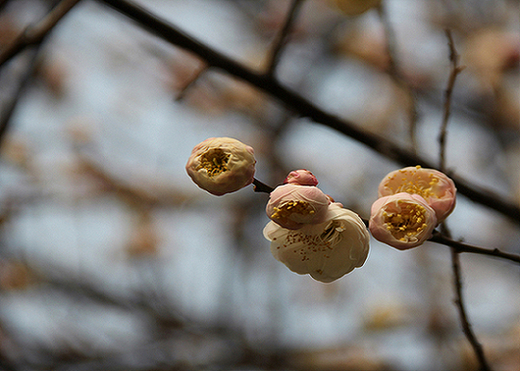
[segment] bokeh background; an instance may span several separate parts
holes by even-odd
[[[193,184],[183,169],[193,146],[211,136],[231,136],[255,147],[257,178],[270,185],[280,184],[291,169],[307,168],[317,176],[322,191],[367,218],[381,177],[400,167],[353,140],[319,124],[293,116],[279,102],[220,71],[206,68],[194,55],[161,41],[101,2],[84,0],[65,16],[38,49],[28,48],[0,69],[0,112],[10,123],[0,148],[0,366],[7,370],[315,370],[478,370],[478,365],[462,331],[455,305],[449,247],[432,243],[404,253],[373,240],[366,265],[329,285],[292,273],[272,257],[262,231],[268,220],[264,211],[267,195],[253,192],[252,186],[222,197],[214,197]],[[387,20],[394,32],[394,59],[407,84],[399,85],[389,73],[385,29],[376,10],[349,18],[324,1],[305,0],[275,74],[285,84],[324,109],[409,148],[409,119],[412,108],[417,110],[416,151],[426,158],[438,162],[444,91],[450,71],[449,49],[444,29],[451,28],[464,70],[456,81],[447,138],[447,166],[451,171],[520,205],[520,2],[516,0],[384,0]],[[217,50],[254,69],[262,70],[292,2],[285,0],[142,0],[138,3]],[[520,266],[511,262],[478,255],[461,255],[464,294],[470,321],[495,370],[520,371]],[[520,254],[520,227],[494,211],[461,197],[448,223],[454,238],[485,247]],[[27,27],[41,19],[56,2],[40,0],[0,1],[0,45],[6,46]]]

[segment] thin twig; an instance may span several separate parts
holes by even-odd
[[[462,274],[460,264],[460,250],[455,246],[451,244],[450,249],[452,263],[453,281],[455,292],[455,302],[463,331],[475,354],[479,362],[481,371],[487,371],[491,370],[484,354],[483,349],[475,334],[469,321],[464,301],[462,290]],[[455,48],[451,30],[446,30],[445,32],[448,39],[448,44],[450,52],[449,57],[451,64],[451,72],[445,94],[444,114],[439,139],[440,144],[439,151],[440,170],[445,171],[446,166],[445,159],[447,128],[450,115],[451,99],[453,90],[457,76],[463,70],[458,64],[458,54]],[[444,221],[440,227],[443,233],[446,238],[451,238],[451,233]]]
[[[292,0],[292,2],[284,24],[282,28],[278,34],[275,40],[274,48],[272,50],[269,61],[267,65],[267,69],[266,73],[271,76],[273,75],[279,62],[284,48],[287,42],[289,34],[296,19],[300,9],[303,4],[304,0]]]
[[[383,1],[377,8],[380,21],[384,29],[386,46],[388,59],[388,72],[390,76],[394,81],[405,93],[409,99],[409,106],[407,111],[409,130],[409,137],[412,149],[415,153],[417,149],[416,131],[418,115],[416,99],[413,90],[410,85],[403,76],[397,64],[396,58],[397,52],[397,45],[395,33],[390,23],[386,10],[386,6]]]
[[[520,263],[520,255],[516,254],[507,253],[502,251],[497,248],[493,249],[488,249],[468,244],[458,241],[454,240],[442,233],[435,231],[429,241],[445,245],[455,249],[459,253],[471,253],[484,255],[491,256],[508,260],[518,263]]]
[[[490,371],[491,369],[486,359],[481,345],[475,335],[468,320],[463,299],[461,277],[459,252],[453,247],[449,249],[451,250],[452,267],[454,275],[453,280],[456,293],[455,305],[457,306],[463,330],[475,353],[479,362],[481,371]]]
[[[40,44],[61,19],[81,0],[63,0],[56,5],[45,17],[36,24],[25,29],[23,33],[0,52],[0,66],[2,66],[8,61],[17,55],[27,47],[31,45]]]
[[[490,256],[507,260],[520,264],[520,255],[516,254],[508,253],[502,251],[497,248],[491,249],[481,247],[469,244],[454,240],[445,233],[440,232],[435,230],[432,235],[428,241],[434,242],[440,244],[453,248],[459,253],[469,253]],[[368,228],[369,224],[369,219],[362,218],[364,223]]]
[[[264,183],[260,181],[255,178],[253,181],[254,189],[255,192],[264,193],[271,193],[274,189],[273,187],[269,186]]]
[[[450,53],[449,57],[451,65],[451,70],[446,90],[445,91],[445,97],[443,119],[439,137],[440,153],[440,163],[439,167],[441,171],[445,171],[446,166],[445,153],[447,129],[447,126],[451,111],[451,101],[454,87],[457,76],[464,68],[464,66],[459,66],[459,56],[455,48],[451,30],[447,29],[445,33],[448,39],[448,44]]]
[[[421,165],[426,168],[436,168],[435,164],[379,135],[368,132],[353,123],[335,116],[322,110],[294,91],[287,88],[279,83],[274,77],[258,73],[187,35],[170,24],[140,6],[129,1],[121,0],[97,0],[108,5],[136,22],[141,26],[166,41],[181,48],[188,50],[198,56],[212,67],[218,68],[266,92],[272,97],[277,99],[287,107],[301,117],[308,117],[315,121],[340,132],[365,145],[386,157],[407,166]],[[449,174],[457,187],[459,193],[478,203],[486,206],[501,213],[520,225],[520,207],[489,190],[485,190],[454,174]]]
[[[11,117],[17,105],[18,101],[31,77],[33,75],[39,48],[44,39],[54,27],[80,0],[64,0],[59,3],[37,24],[29,27],[16,39],[0,51],[0,67],[31,45],[36,47],[26,72],[22,78],[17,90],[16,90],[8,107],[0,119],[0,146],[4,136],[8,129]]]

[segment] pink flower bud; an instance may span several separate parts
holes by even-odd
[[[186,168],[188,174],[198,186],[212,194],[217,196],[236,191],[252,183],[254,178],[256,159],[255,161],[253,148],[235,139],[224,137],[209,138],[195,146],[187,163]]]
[[[291,171],[288,175],[286,179],[284,180],[284,184],[294,184],[308,186],[317,186],[318,182],[317,178],[309,171],[304,169],[300,169],[302,170]]]
[[[325,283],[332,282],[364,264],[368,256],[370,236],[366,227],[360,217],[352,211],[342,208],[339,203],[330,204],[325,221],[320,224],[307,224],[297,230],[288,230],[273,222],[269,222],[264,229],[264,235],[271,243],[271,252],[276,259],[284,264],[292,271],[299,274],[308,274],[316,280]]]
[[[270,194],[270,198],[266,208],[266,212],[269,218],[283,227],[292,230],[301,228],[304,224],[315,224],[322,223],[325,219],[329,203],[329,199],[319,188],[315,187],[292,184],[279,186]]]
[[[425,241],[430,238],[433,230],[437,224],[437,219],[434,211],[420,195],[403,192],[380,198],[373,203],[371,210],[371,217],[369,223],[369,228],[374,238],[400,250],[404,250],[421,245]]]
[[[401,192],[405,192],[422,196],[429,206],[435,210],[436,216],[439,223],[445,219],[454,209],[456,200],[456,188],[454,182],[443,173],[433,169],[425,169],[418,166],[414,167],[408,167],[389,173],[381,182],[379,186],[379,197],[387,196]]]

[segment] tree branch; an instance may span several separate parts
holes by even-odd
[[[451,246],[450,249],[452,263],[453,281],[455,292],[455,303],[457,307],[461,324],[463,331],[477,358],[482,371],[489,371],[490,367],[485,356],[481,345],[471,327],[467,314],[462,291],[462,276],[460,264],[460,252],[455,246]],[[462,68],[458,66],[458,54],[455,47],[452,35],[450,30],[445,31],[448,40],[449,52],[449,58],[452,66],[448,83],[445,93],[445,99],[443,119],[439,136],[440,148],[439,158],[441,171],[445,171],[445,155],[446,147],[445,142],[447,134],[447,127],[450,115],[451,101],[452,94],[456,79]],[[446,237],[451,238],[451,233],[445,221],[439,226]]]
[[[0,12],[3,11],[4,8],[6,7],[10,0],[0,0]]]
[[[274,188],[254,178],[253,183],[254,187],[254,191],[260,193],[271,193],[274,189]]]
[[[282,53],[285,46],[287,42],[288,36],[292,27],[303,4],[304,0],[292,0],[292,2],[287,16],[284,25],[277,36],[274,47],[271,54],[266,73],[271,76],[275,74],[274,73],[279,62]]]
[[[462,292],[461,274],[459,254],[457,250],[454,247],[450,248],[452,261],[452,267],[454,274],[453,282],[455,287],[456,295],[455,303],[457,307],[461,321],[463,331],[471,345],[476,355],[479,362],[481,371],[490,371],[491,369],[486,359],[481,345],[475,335],[468,320],[465,308]]]
[[[40,44],[61,19],[81,0],[62,0],[39,22],[35,25],[29,27],[17,38],[0,52],[0,67],[14,57],[28,46],[33,45]]]
[[[10,124],[12,116],[17,106],[21,96],[22,96],[27,86],[31,80],[34,74],[36,64],[39,53],[39,44],[32,50],[32,54],[27,62],[27,64],[22,76],[20,77],[18,85],[7,103],[5,108],[0,113],[0,148],[2,147],[3,141],[5,136],[8,131]]]
[[[389,21],[385,3],[381,2],[377,9],[379,18],[384,30],[386,46],[388,58],[388,73],[397,85],[402,89],[409,99],[409,106],[407,111],[409,131],[409,136],[412,150],[415,154],[417,150],[416,130],[418,115],[416,100],[414,93],[410,85],[406,80],[398,67],[396,59],[396,52],[397,46],[395,33]]]
[[[428,240],[430,241],[448,246],[453,248],[459,253],[472,253],[484,255],[492,256],[512,261],[520,264],[520,255],[516,254],[507,253],[500,250],[496,248],[494,249],[488,249],[468,244],[458,241],[452,239],[438,231],[434,231],[433,236]]]
[[[295,92],[283,86],[273,77],[253,71],[200,42],[188,36],[162,19],[130,1],[120,0],[98,0],[130,18],[146,29],[163,39],[179,47],[190,51],[198,56],[211,66],[218,68],[234,76],[246,81],[282,102],[288,108],[301,117],[308,117],[315,121],[338,131],[364,144],[380,154],[405,166],[411,166],[420,165],[427,168],[437,168],[434,164],[408,150],[403,148],[381,136],[366,132],[349,121],[343,120],[322,110]],[[475,202],[479,203],[497,211],[508,217],[520,226],[520,208],[496,194],[472,184],[461,177],[451,174],[450,177],[454,180],[459,192]]]
[[[497,248],[489,249],[469,244],[454,240],[450,237],[444,233],[434,230],[432,237],[430,237],[428,241],[434,242],[440,244],[448,246],[455,249],[459,253],[470,253],[491,256],[512,261],[520,264],[520,255],[516,254],[508,253],[502,251]],[[364,223],[368,228],[369,224],[369,220],[362,218]]]
[[[449,57],[451,64],[451,70],[446,90],[445,91],[445,99],[443,117],[439,138],[440,150],[440,166],[441,171],[444,171],[446,166],[445,154],[447,127],[448,122],[451,112],[451,103],[452,95],[457,75],[466,67],[458,65],[459,56],[455,48],[451,30],[445,30],[445,33],[448,39],[448,44],[450,52]]]

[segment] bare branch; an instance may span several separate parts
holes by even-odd
[[[0,0],[0,11],[2,11],[6,6],[9,2],[11,0]]]
[[[450,52],[449,58],[451,63],[451,70],[447,87],[445,91],[445,98],[443,118],[442,124],[439,137],[440,151],[440,166],[441,171],[444,171],[446,167],[445,153],[447,129],[447,126],[450,115],[452,94],[457,76],[464,68],[464,66],[459,66],[458,62],[459,60],[459,56],[455,48],[451,30],[447,29],[445,33],[448,39],[448,43]]]
[[[436,168],[436,166],[431,162],[381,136],[366,132],[356,125],[348,121],[341,119],[322,110],[295,92],[281,85],[274,77],[252,71],[243,65],[185,34],[172,25],[146,10],[140,6],[126,0],[98,0],[130,18],[146,29],[174,45],[188,50],[197,55],[209,65],[223,70],[232,75],[248,82],[282,102],[287,107],[301,117],[309,117],[315,121],[338,131],[364,144],[384,156],[405,166],[411,166],[420,165],[427,168]],[[478,203],[484,205],[501,213],[520,225],[520,209],[517,205],[490,191],[481,188],[456,175],[449,174],[456,184],[459,193]]]
[[[479,362],[481,371],[490,371],[491,369],[486,359],[481,345],[475,335],[472,329],[467,316],[464,303],[462,292],[461,274],[459,254],[457,249],[451,248],[452,267],[454,274],[453,278],[456,294],[455,303],[457,307],[461,321],[463,331],[475,352]]]
[[[177,95],[176,99],[174,100],[179,101],[183,100],[186,95],[187,91],[195,84],[204,73],[208,71],[209,67],[208,65],[203,65],[188,82],[185,86],[183,86]]]
[[[454,240],[439,232],[435,231],[429,241],[442,244],[449,246],[453,248],[459,253],[472,253],[484,255],[492,256],[512,261],[520,264],[520,255],[516,254],[507,253],[500,250],[496,248],[494,249],[488,249],[468,244],[458,241]]]
[[[38,24],[29,27],[16,39],[0,51],[0,67],[24,50],[29,46],[37,46],[35,50],[25,74],[22,78],[18,88],[13,95],[8,107],[0,119],[0,146],[2,139],[7,131],[11,117],[17,105],[19,99],[31,77],[33,74],[39,47],[44,39],[54,27],[80,0],[63,0],[50,11]]]
[[[267,69],[267,74],[273,76],[279,62],[283,49],[287,43],[288,37],[294,22],[296,19],[300,9],[303,4],[304,0],[292,0],[292,1],[285,23],[283,27],[280,31],[276,38],[274,47],[271,54]]]
[[[403,76],[396,62],[397,46],[395,33],[390,23],[384,2],[382,2],[377,9],[378,11],[379,18],[384,29],[386,46],[388,58],[388,73],[394,81],[404,92],[408,96],[409,102],[408,113],[407,111],[409,130],[409,137],[412,149],[415,153],[417,148],[416,131],[418,115],[416,100],[413,90],[410,85]]]
[[[9,128],[12,116],[18,104],[20,98],[23,94],[28,84],[31,80],[34,74],[38,56],[39,54],[39,46],[36,46],[32,53],[29,60],[27,61],[27,65],[25,70],[19,81],[18,85],[6,105],[0,117],[0,149],[3,143],[3,140]]]
[[[62,0],[37,24],[29,27],[17,38],[0,52],[0,66],[2,66],[8,61],[24,50],[27,46],[40,44],[54,27],[80,0]]]
[[[274,188],[269,186],[264,183],[259,181],[256,179],[253,180],[254,190],[255,192],[264,193],[271,193],[274,189]]]
[[[456,246],[451,246],[450,249],[452,263],[453,279],[455,294],[455,303],[457,307],[461,324],[463,331],[477,358],[482,371],[488,371],[490,368],[481,345],[471,327],[468,317],[464,301],[462,290],[462,283],[459,250]],[[450,52],[449,58],[452,66],[447,88],[445,92],[444,114],[439,138],[440,146],[440,166],[441,171],[445,171],[445,144],[447,132],[447,126],[450,115],[451,99],[453,90],[457,76],[463,70],[458,65],[458,56],[450,29],[445,31],[448,41]],[[446,222],[443,222],[440,227],[446,237],[451,238],[451,233],[447,226]]]

